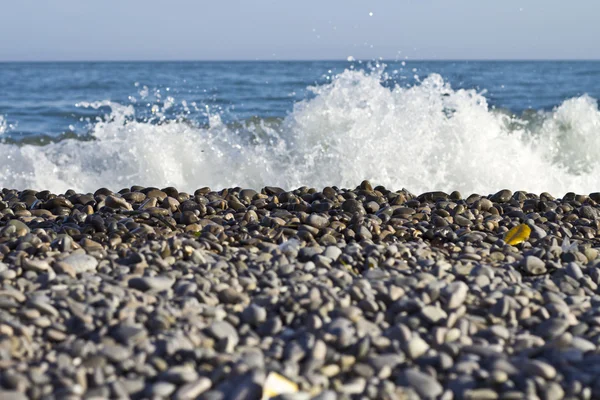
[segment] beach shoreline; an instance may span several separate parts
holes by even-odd
[[[431,192],[415,195],[405,190],[392,191],[365,181],[352,190],[329,187],[319,190],[303,187],[289,192],[280,188],[212,190],[206,187],[189,194],[170,187],[162,189],[136,186],[116,192],[103,188],[92,194],[3,189],[0,193],[0,398],[94,398],[259,399],[279,394],[279,399],[437,398],[441,399],[600,398],[600,320],[598,316],[600,273],[600,193],[553,195],[504,190],[489,195]],[[520,243],[507,244],[506,233],[524,224],[528,232]]]

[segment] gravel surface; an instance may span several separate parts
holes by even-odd
[[[600,399],[600,295],[599,192],[581,196],[569,192],[561,198],[506,190],[486,196],[436,192],[415,195],[405,190],[393,191],[364,182],[354,190],[328,187],[320,191],[304,187],[288,192],[271,186],[258,191],[237,188],[214,191],[206,187],[188,195],[173,188],[132,187],[115,193],[105,188],[89,194],[5,190],[0,191],[0,399],[101,399],[105,398],[160,399],[291,399]],[[530,226],[531,234],[525,242],[511,247],[503,240],[507,231],[521,223]],[[279,379],[283,389],[272,386]]]

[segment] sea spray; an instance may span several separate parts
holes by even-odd
[[[389,86],[381,71],[346,70],[329,83],[311,88],[313,96],[298,103],[281,123],[254,123],[255,135],[248,135],[233,124],[223,124],[218,114],[210,115],[208,127],[181,119],[153,121],[136,119],[133,107],[112,102],[80,103],[81,107],[110,107],[110,114],[91,126],[92,141],[69,139],[41,146],[0,144],[0,156],[5,162],[0,168],[0,186],[37,189],[91,191],[103,186],[116,190],[136,184],[162,187],[171,185],[189,191],[202,186],[217,188],[238,186],[257,188],[267,185],[280,186],[287,189],[305,185],[319,188],[329,185],[352,187],[366,179],[393,189],[406,188],[416,193],[432,190],[490,193],[502,188],[538,192],[547,191],[560,196],[568,191],[585,192],[597,191],[600,184],[600,168],[596,155],[600,150],[600,140],[597,134],[600,118],[596,100],[586,96],[568,99],[551,112],[539,112],[540,123],[532,123],[492,109],[483,93],[473,90],[454,90],[440,75],[432,74],[413,87]]]

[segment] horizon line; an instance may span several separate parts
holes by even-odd
[[[321,59],[318,58],[314,59],[111,59],[99,60],[89,59],[67,60],[63,59],[23,60],[0,60],[0,64],[21,63],[37,63],[41,64],[46,63],[171,63],[175,62],[200,63],[243,63],[288,62],[340,62],[353,63],[376,62],[391,62],[395,63],[406,62],[595,62],[600,61],[600,58],[513,58],[500,58],[496,59],[492,58],[442,58],[425,58],[403,59],[367,58],[363,59],[357,58],[350,61],[346,59]]]

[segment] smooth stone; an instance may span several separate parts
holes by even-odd
[[[188,365],[177,365],[172,367],[160,374],[160,379],[163,380],[180,385],[181,384],[189,383],[195,381],[199,378],[198,374],[194,368]]]
[[[308,225],[312,226],[316,228],[321,229],[327,227],[329,224],[329,219],[325,217],[321,216],[317,214],[310,214],[306,221]]]
[[[21,232],[24,236],[24,234],[30,233],[30,229],[26,224],[19,220],[13,219],[12,219],[6,224],[9,226],[14,226],[17,232]]]
[[[149,391],[150,395],[164,398],[169,396],[175,391],[177,387],[175,384],[168,382],[156,382],[151,386]]]
[[[113,362],[123,362],[131,357],[131,351],[126,347],[118,345],[106,345],[101,349],[101,354]]]
[[[246,307],[242,313],[242,319],[247,323],[253,326],[256,326],[266,321],[267,317],[267,310],[263,307],[260,306],[253,303]]]
[[[356,214],[366,214],[366,212],[361,202],[357,200],[353,199],[348,199],[342,203],[342,210],[349,213]]]
[[[248,301],[248,296],[244,293],[239,292],[232,288],[228,287],[218,292],[218,297],[220,302],[226,304],[237,304],[244,303]]]
[[[447,313],[439,307],[430,305],[425,307],[421,310],[421,314],[424,319],[431,324],[436,324],[443,319],[447,318]]]
[[[544,321],[538,325],[535,331],[537,335],[548,339],[552,339],[557,337],[563,334],[567,330],[569,326],[569,322],[567,320],[558,318],[551,318]]]
[[[505,203],[507,202],[511,199],[513,192],[507,189],[503,189],[505,190],[500,190],[500,191],[491,196],[490,200],[493,202],[500,203]]]
[[[116,209],[132,210],[133,209],[131,205],[125,199],[112,195],[106,197],[105,202],[106,206]]]
[[[22,263],[23,268],[30,271],[34,271],[38,273],[41,273],[49,271],[51,269],[49,264],[48,261],[44,260],[36,259],[24,259]]]
[[[28,400],[29,398],[26,394],[16,391],[0,390],[0,399],[5,400]]]
[[[409,357],[414,360],[418,358],[424,354],[429,350],[429,344],[418,335],[414,335],[409,341],[406,346],[406,352]]]
[[[156,291],[162,291],[170,289],[173,285],[175,281],[173,279],[166,277],[158,276],[156,277],[137,277],[131,278],[128,282],[128,286],[131,288],[137,289],[141,291],[147,291],[151,290]]]
[[[457,309],[465,302],[468,292],[469,288],[467,284],[461,281],[457,281],[449,284],[444,290],[445,296],[447,299],[447,308],[451,310]]]
[[[495,400],[499,398],[497,391],[489,388],[481,388],[479,389],[469,389],[465,391],[464,396],[465,400]]]
[[[335,246],[327,246],[325,250],[322,254],[324,256],[329,258],[334,261],[335,261],[339,258],[342,253],[342,251],[339,247]]]
[[[174,400],[190,400],[196,398],[211,388],[212,384],[210,378],[202,377],[197,380],[193,382],[188,383],[180,387],[180,389],[176,392],[174,396]]]
[[[122,324],[117,327],[113,330],[113,335],[117,340],[123,344],[128,345],[133,345],[139,343],[144,340],[147,336],[147,332],[143,325],[134,325]]]
[[[539,258],[535,256],[527,256],[522,260],[522,265],[525,271],[532,275],[538,275],[543,274],[547,272],[546,267],[544,261]]]
[[[543,361],[535,359],[530,359],[525,362],[523,366],[523,370],[528,373],[534,375],[539,376],[547,380],[551,380],[555,378],[557,374],[556,369],[551,365]]]
[[[579,265],[575,262],[569,262],[565,268],[565,270],[567,274],[568,275],[574,279],[578,280],[582,278],[583,278],[584,275]]]
[[[95,271],[98,265],[98,261],[93,257],[86,254],[81,254],[79,253],[70,255],[61,261],[63,263],[71,267],[75,272],[79,274],[81,273]]]
[[[557,382],[548,382],[543,388],[543,393],[545,394],[544,399],[547,400],[563,400],[565,396],[565,392],[561,385]]]
[[[433,377],[418,370],[412,368],[405,371],[403,375],[404,380],[417,392],[417,394],[423,398],[430,399],[436,398],[442,394],[444,390],[443,386]]]
[[[207,330],[207,333],[213,337],[218,340],[227,340],[225,348],[226,352],[232,352],[235,347],[239,343],[239,338],[237,330],[230,323],[226,321],[216,321],[211,324]]]

